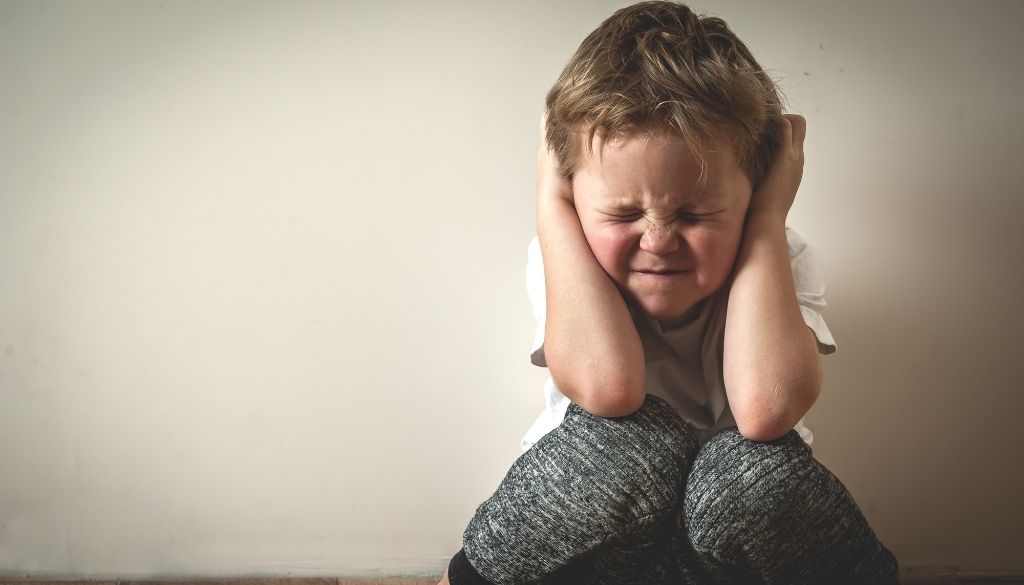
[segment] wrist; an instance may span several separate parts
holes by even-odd
[[[582,230],[578,215],[572,202],[558,197],[537,200],[537,231],[543,240],[544,232],[554,229],[565,229],[565,226],[570,225],[574,228]]]
[[[564,202],[574,207],[574,199],[571,185],[566,181],[553,179],[546,182],[540,182],[538,185],[538,193],[537,200],[538,204],[556,202]]]
[[[752,207],[748,209],[746,220],[747,224],[754,223],[779,226],[785,227],[785,223],[788,215],[788,210],[766,207]]]
[[[741,262],[749,260],[749,256],[757,250],[763,251],[772,250],[776,253],[785,255],[788,259],[788,246],[786,234],[786,214],[776,210],[764,209],[750,210],[747,216],[745,222],[740,254]]]
[[[556,200],[563,200],[572,203],[573,199],[572,184],[570,179],[560,174],[551,152],[546,150],[542,146],[538,156],[536,184],[537,201]]]

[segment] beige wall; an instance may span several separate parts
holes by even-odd
[[[475,506],[491,493],[518,452],[518,440],[540,408],[543,372],[527,364],[533,325],[523,283],[526,245],[533,232],[533,162],[542,96],[582,37],[619,4],[608,2],[524,3],[1,2],[0,11],[0,571],[122,575],[386,573],[441,572]],[[826,389],[809,416],[817,456],[847,484],[884,542],[911,568],[1024,573],[1019,362],[1023,165],[1021,2],[750,2],[700,5],[728,20],[782,84],[809,126],[807,172],[790,223],[818,248],[827,264],[830,288],[828,318],[841,349],[826,361]]]

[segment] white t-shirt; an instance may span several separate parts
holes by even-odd
[[[717,431],[736,424],[729,407],[723,380],[722,354],[728,288],[723,288],[702,301],[699,314],[694,320],[671,330],[663,330],[661,322],[632,312],[645,354],[646,366],[646,392],[664,398],[694,428],[701,445]],[[824,295],[825,283],[823,269],[814,251],[788,226],[786,232],[795,287],[802,316],[817,338],[819,353],[827,355],[836,351],[836,344],[821,314],[826,305]],[[539,241],[535,235],[528,248],[527,288],[536,321],[535,335],[531,351],[531,363],[546,368],[543,346],[546,308],[543,264]],[[522,438],[521,447],[524,452],[545,434],[559,425],[571,401],[561,393],[549,375],[544,387],[545,408]],[[801,419],[794,427],[809,446],[813,440],[813,435]]]

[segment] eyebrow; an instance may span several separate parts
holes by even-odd
[[[712,203],[723,201],[724,195],[719,189],[706,189],[695,195],[684,200],[681,207],[689,207]],[[628,200],[618,198],[601,206],[606,210],[612,212],[618,212],[633,211],[637,209],[637,205]]]

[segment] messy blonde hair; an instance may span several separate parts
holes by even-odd
[[[720,146],[732,148],[738,163],[756,185],[764,176],[779,141],[775,121],[781,115],[780,92],[743,43],[720,18],[695,15],[687,6],[671,2],[649,0],[618,10],[586,37],[546,96],[546,139],[556,155],[562,176],[571,176],[581,160],[583,135],[589,151],[596,135],[606,139],[642,132],[670,132],[684,139],[699,161],[703,179],[707,166],[707,153]]]

